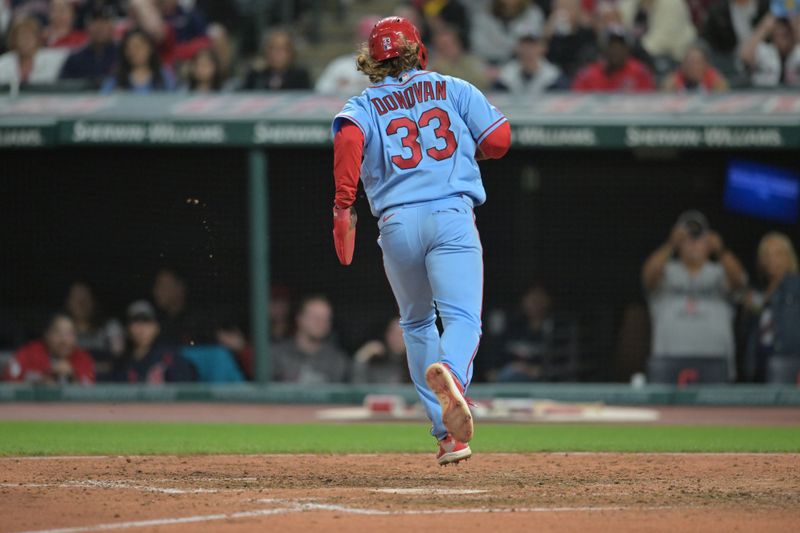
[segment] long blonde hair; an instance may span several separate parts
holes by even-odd
[[[759,270],[763,271],[762,259],[767,242],[774,240],[778,242],[783,246],[790,258],[790,265],[789,272],[798,273],[798,257],[791,240],[786,234],[780,232],[774,231],[768,233],[763,236],[759,243],[757,253],[758,264]]]
[[[419,44],[405,41],[401,55],[397,57],[382,61],[376,61],[370,55],[368,46],[366,43],[361,46],[356,62],[357,69],[367,75],[372,83],[376,83],[381,81],[388,76],[397,77],[404,72],[417,67],[419,64]]]

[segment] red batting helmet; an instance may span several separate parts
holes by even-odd
[[[422,42],[419,31],[408,19],[401,17],[388,17],[377,22],[370,33],[368,44],[371,57],[377,61],[382,61],[400,56],[404,40],[419,45],[418,59],[420,67],[424,69],[427,65],[427,50]]]

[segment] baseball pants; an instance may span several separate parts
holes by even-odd
[[[388,208],[380,217],[378,223],[380,231],[378,242],[382,250],[386,274],[398,304],[411,378],[432,424],[432,435],[441,440],[448,434],[442,422],[441,409],[436,397],[425,382],[425,369],[434,362],[447,363],[466,390],[472,376],[472,363],[480,342],[483,281],[482,248],[473,213],[473,201],[467,196],[461,195],[433,201]],[[440,337],[436,323],[436,311],[442,319],[443,333]]]

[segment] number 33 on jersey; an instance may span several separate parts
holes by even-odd
[[[364,135],[364,162],[361,169],[361,178],[375,217],[391,206],[441,199],[460,194],[470,195],[476,205],[482,204],[486,197],[475,156],[476,148],[484,138],[507,120],[474,86],[465,81],[423,70],[411,70],[398,79],[387,77],[383,83],[370,86],[359,96],[351,98],[333,121],[334,136],[345,118],[356,125]]]

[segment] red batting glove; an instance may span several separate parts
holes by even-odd
[[[333,211],[333,234],[335,249],[339,260],[342,265],[350,265],[353,258],[355,242],[357,215],[355,210],[352,206],[348,208],[342,209],[334,206]]]

